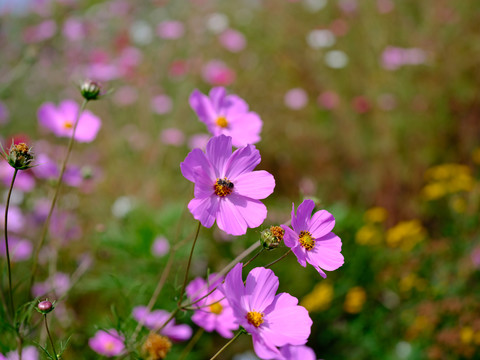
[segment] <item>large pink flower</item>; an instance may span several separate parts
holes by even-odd
[[[268,208],[258,199],[264,199],[272,193],[275,186],[275,180],[271,174],[263,170],[257,171],[252,171],[260,162],[261,158],[258,150],[252,144],[238,149],[232,153],[232,138],[224,135],[211,138],[207,145],[205,153],[198,149],[192,150],[180,165],[182,173],[187,179],[195,183],[194,198],[189,202],[188,207],[194,218],[200,221],[202,225],[208,228],[216,221],[219,228],[231,235],[241,235],[246,233],[247,228],[254,228],[260,226],[266,218]]]
[[[223,277],[217,278],[217,274],[211,273],[208,282],[201,278],[194,279],[186,288],[186,293],[192,301],[198,301],[192,306],[197,309],[192,317],[192,321],[209,332],[216,331],[222,336],[226,338],[232,338],[233,334],[232,330],[238,329],[238,325],[235,321],[232,308],[219,290],[215,288],[223,281]]]
[[[216,87],[210,90],[209,96],[204,95],[199,90],[194,90],[189,99],[190,105],[201,121],[205,123],[208,129],[213,136],[223,134],[232,137],[232,142],[234,146],[238,147],[256,143],[261,140],[259,135],[263,124],[259,116],[254,112],[249,111],[249,105],[242,99],[234,94],[227,95],[224,87]]]
[[[233,310],[237,323],[245,329],[252,337],[255,352],[261,359],[284,358],[278,348],[288,345],[305,345],[310,334],[312,322],[306,309],[298,305],[298,299],[286,293],[275,295],[279,285],[279,280],[272,270],[261,267],[255,268],[248,274],[245,286],[242,277],[242,264],[238,263],[228,274],[223,285],[218,288],[224,294]]]
[[[38,111],[38,118],[41,125],[47,128],[59,137],[71,137],[80,106],[74,100],[65,100],[56,106],[52,103],[46,103],[41,106]],[[101,126],[101,122],[99,118],[86,109],[82,114],[79,120],[75,135],[75,140],[79,142],[90,142],[94,140]]]
[[[331,231],[335,224],[335,219],[327,210],[321,210],[317,212],[312,216],[311,215],[315,205],[312,200],[305,200],[299,205],[296,216],[294,204],[292,206],[292,223],[293,231],[289,226],[281,225],[285,231],[284,240],[286,246],[290,247],[301,265],[305,267],[307,262],[314,266],[321,276],[326,278],[326,274],[322,269],[330,271],[337,269],[344,263],[344,259],[341,250],[342,243],[340,238]]]

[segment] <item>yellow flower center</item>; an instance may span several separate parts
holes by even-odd
[[[315,241],[312,236],[310,232],[306,231],[301,231],[299,237],[299,241],[300,245],[308,251],[312,250],[313,249],[315,245]]]
[[[109,351],[110,351],[114,350],[115,346],[115,344],[111,341],[107,341],[105,344],[105,349]]]
[[[221,314],[221,313],[223,309],[222,305],[218,302],[217,302],[213,304],[209,307],[211,313],[213,313],[217,315]]]
[[[225,178],[221,179],[217,178],[216,182],[214,185],[214,190],[215,194],[221,197],[225,197],[233,192],[234,185],[232,182]]]
[[[263,319],[264,315],[265,314],[254,311],[251,311],[247,313],[246,318],[248,322],[257,328],[265,321]]]
[[[73,127],[73,123],[70,121],[65,121],[63,124],[64,128],[67,129],[72,129]]]
[[[219,127],[224,128],[226,128],[228,126],[228,122],[226,118],[224,116],[220,116],[216,119],[216,123]]]
[[[148,337],[145,343],[143,344],[142,349],[146,356],[146,359],[151,360],[159,360],[164,359],[167,355],[171,348],[172,344],[168,338],[154,333],[151,333]]]

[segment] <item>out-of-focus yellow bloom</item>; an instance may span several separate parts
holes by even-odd
[[[385,208],[381,207],[373,207],[365,212],[364,217],[364,221],[367,223],[382,223],[386,221],[388,214],[387,210]]]
[[[442,165],[434,166],[426,171],[425,176],[427,183],[422,190],[422,196],[427,200],[435,200],[450,194],[461,192],[468,192],[472,190],[475,184],[475,181],[472,176],[470,168],[468,166],[457,164],[444,164]]]
[[[425,239],[426,235],[426,231],[419,220],[415,219],[413,220],[400,222],[395,226],[387,230],[386,239],[387,244],[391,247],[400,247],[402,250],[407,251],[411,250],[415,245]]]
[[[456,197],[452,199],[451,198],[450,204],[451,208],[457,213],[461,214],[465,213],[465,212],[467,208],[467,203],[465,199],[460,197]]]
[[[383,234],[381,230],[377,226],[370,224],[366,224],[359,229],[356,234],[355,239],[356,242],[361,245],[376,245],[381,243]]]
[[[474,333],[473,329],[469,326],[464,326],[466,327],[462,327],[460,331],[460,339],[463,344],[469,344],[473,341],[474,337]]]
[[[366,300],[366,294],[365,290],[361,287],[357,286],[350,289],[346,295],[344,306],[344,310],[349,313],[354,314],[358,313],[361,311]]]
[[[476,164],[480,164],[480,147],[477,147],[477,148],[473,150],[472,155],[472,159]]]
[[[420,291],[426,290],[425,289],[427,285],[427,284],[425,280],[419,277],[416,274],[412,273],[400,279],[399,288],[401,292],[408,292],[414,288],[415,288]]]
[[[480,331],[477,331],[474,335],[473,340],[476,345],[480,345]]]
[[[327,282],[321,282],[315,286],[311,293],[308,294],[301,300],[300,305],[306,308],[307,310],[312,312],[326,310],[330,305],[333,298],[334,292],[333,286]]]

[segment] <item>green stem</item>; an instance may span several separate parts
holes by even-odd
[[[8,271],[9,285],[9,296],[11,308],[11,315],[13,320],[15,316],[15,309],[13,299],[12,280],[11,271],[11,267],[9,251],[8,240],[8,233],[7,229],[8,225],[8,211],[12,192],[14,184],[18,171],[19,170],[15,168],[7,198],[5,210],[5,219],[4,228],[5,242],[7,262]]]
[[[211,356],[210,360],[214,360],[215,359],[232,343],[241,335],[244,333],[244,330],[241,330],[227,343],[212,357]]]
[[[292,249],[291,249],[288,251],[280,257],[274,261],[265,266],[265,268],[268,268],[274,264],[280,261],[284,258],[290,253],[292,252]]]
[[[55,356],[55,359],[58,359],[58,355],[57,355],[53,340],[50,333],[48,326],[47,318],[47,314],[44,314],[44,318],[46,330],[50,341],[53,352]]]
[[[30,281],[30,290],[32,287],[34,282],[38,264],[39,253],[45,241],[48,232],[51,219],[58,197],[60,190],[63,178],[64,173],[72,150],[75,139],[75,135],[76,131],[79,121],[80,117],[86,106],[89,101],[85,99],[82,104],[77,114],[73,129],[72,135],[69,141],[66,155],[63,161],[60,173],[58,178],[54,195],[47,218],[44,225],[39,243],[35,250],[33,257],[32,271]]]
[[[195,334],[189,342],[185,348],[182,352],[180,356],[179,360],[184,360],[188,354],[189,354],[193,347],[198,341],[203,334],[204,333],[204,329],[203,328],[199,328]]]
[[[264,250],[263,246],[257,254],[256,254],[250,259],[245,263],[243,265],[242,269],[249,265],[252,261],[258,257]]]
[[[199,221],[195,237],[193,242],[188,261],[186,270],[183,284],[179,299],[177,303],[177,307],[180,308],[182,303],[188,279],[189,272],[191,264],[191,262],[194,250],[201,226],[201,225],[200,221]]]

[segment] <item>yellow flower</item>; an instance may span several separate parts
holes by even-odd
[[[385,208],[381,207],[373,207],[365,212],[364,217],[364,221],[368,223],[382,223],[386,221],[388,214],[387,210]]]
[[[382,242],[382,232],[376,225],[368,224],[361,227],[356,233],[355,240],[358,244],[363,245],[374,245],[378,244]]]
[[[333,298],[334,292],[333,287],[330,283],[326,282],[322,282],[315,286],[312,292],[306,295],[301,301],[300,305],[304,307],[309,311],[321,311],[327,309],[330,305]]]
[[[460,331],[460,339],[462,343],[467,344],[471,343],[474,338],[474,333],[473,329],[469,326],[465,326],[467,327],[462,327],[462,329]]]
[[[419,220],[414,219],[414,220],[400,222],[395,226],[387,230],[386,239],[387,244],[391,247],[400,247],[402,250],[407,251],[411,250],[415,245],[423,240],[426,236],[426,231]]]
[[[459,164],[444,164],[442,165],[434,166],[426,171],[425,176],[427,183],[422,190],[422,196],[427,200],[435,200],[440,198],[449,194],[454,194],[460,192],[470,192],[476,183],[471,174],[471,169],[467,166]]]
[[[365,290],[361,287],[357,286],[352,288],[347,292],[344,304],[344,310],[349,313],[354,314],[358,313],[361,311],[366,300],[366,294]]]

